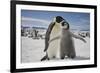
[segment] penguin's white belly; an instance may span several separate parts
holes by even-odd
[[[60,39],[58,39],[56,40],[51,42],[49,45],[47,52],[48,52],[48,56],[49,58],[53,58],[54,57],[59,58],[60,52]]]
[[[49,58],[53,58],[54,57],[59,58],[60,52],[60,39],[57,39],[53,40],[53,41],[49,43],[48,50],[47,49],[48,56]],[[56,24],[53,28],[51,33],[50,36],[50,40],[56,37],[57,37],[61,34],[60,31],[61,33],[60,24]]]

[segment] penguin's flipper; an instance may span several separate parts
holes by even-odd
[[[54,37],[53,39],[49,40],[49,43],[56,40],[60,39],[60,36],[56,36],[58,37]]]
[[[40,60],[43,61],[47,59],[47,56],[45,56]]]
[[[71,32],[71,36],[77,39],[79,39],[85,43],[86,43],[86,40],[79,36],[72,33]]]
[[[41,60],[42,61],[46,60],[47,58],[49,60],[47,53],[46,54]]]
[[[52,30],[54,25],[55,25],[55,22],[51,22],[51,23],[48,28],[46,32],[45,41],[45,46],[44,53],[46,51],[49,45],[50,34]]]

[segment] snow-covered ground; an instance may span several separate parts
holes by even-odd
[[[26,37],[21,37],[22,42],[20,43],[22,43],[21,46],[21,59],[22,63],[37,62],[38,62],[42,59],[41,58],[46,54],[43,52],[45,44],[44,43],[44,39],[34,39]],[[87,38],[83,38],[87,41],[86,42],[85,44],[83,41],[76,39],[74,39],[76,53],[77,57],[74,59],[70,59],[66,58],[63,60],[85,60],[90,59],[90,38],[86,37]]]

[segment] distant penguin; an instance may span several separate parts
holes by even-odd
[[[76,56],[75,49],[72,37],[74,37],[83,41],[86,42],[84,39],[76,35],[71,32],[70,33],[69,27],[70,27],[68,22],[63,18],[60,16],[56,16],[49,26],[46,33],[45,40],[45,47],[44,52],[46,52],[46,55],[40,60],[42,61],[48,59],[48,60],[54,58],[59,58],[64,59],[65,57],[66,56],[70,58],[75,58]]]

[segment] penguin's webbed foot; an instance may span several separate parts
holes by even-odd
[[[74,59],[76,56],[77,55],[68,55],[68,58]]]
[[[61,57],[61,59],[64,59],[64,57]]]

